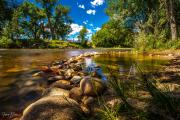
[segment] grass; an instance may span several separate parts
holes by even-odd
[[[98,119],[105,120],[124,120],[122,119],[129,120],[155,120],[159,119],[168,120],[176,120],[180,119],[180,103],[176,98],[172,96],[172,93],[166,92],[164,92],[168,90],[165,88],[167,90],[159,90],[155,83],[151,82],[153,81],[153,76],[149,75],[150,74],[145,73],[136,65],[137,66],[138,74],[136,74],[140,77],[136,80],[125,80],[119,79],[119,77],[114,73],[110,71],[108,72],[110,73],[109,80],[109,88],[113,90],[115,94],[115,96],[121,100],[122,102],[114,106],[113,108],[106,105],[103,99],[103,95],[101,98],[99,105],[103,105],[102,109],[101,107],[100,118]],[[138,103],[132,103],[128,100],[133,100],[133,99],[146,103],[146,107],[142,108],[144,109],[140,109],[134,105]],[[140,90],[146,91],[151,97],[149,97],[142,99],[139,96],[141,95],[137,95]],[[140,87],[136,85],[140,83]]]

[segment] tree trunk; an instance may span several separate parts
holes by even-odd
[[[47,15],[49,26],[51,34],[52,39],[55,39],[54,32],[51,22],[49,15]]]
[[[169,15],[170,21],[168,22],[170,22],[171,36],[172,40],[176,40],[178,36],[177,35],[177,25],[175,16],[174,12],[175,6],[174,0],[169,0],[169,5],[168,3],[169,7]]]

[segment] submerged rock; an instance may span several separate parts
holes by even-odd
[[[106,87],[102,80],[97,78],[91,78],[87,77],[85,78],[82,80],[81,80],[80,84],[80,88],[83,92],[84,95],[91,96],[95,96],[99,94],[102,94],[103,91]]]
[[[75,101],[69,98],[65,98],[60,96],[47,96],[49,97],[45,97],[28,106],[24,111],[21,120],[78,120],[82,117],[83,113],[78,103]]]

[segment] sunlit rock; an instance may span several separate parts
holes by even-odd
[[[49,97],[45,97],[28,106],[23,112],[23,116],[22,116],[21,120],[79,120],[81,116],[82,118],[83,113],[79,105],[76,101],[72,100],[72,99],[59,96],[47,96]]]
[[[69,97],[69,92],[70,91],[59,88],[54,87],[46,89],[43,93],[43,96],[52,96],[56,95],[60,96]]]

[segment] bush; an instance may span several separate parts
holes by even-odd
[[[13,41],[10,39],[4,36],[3,35],[0,39],[0,47],[3,48],[8,48],[12,45]]]

